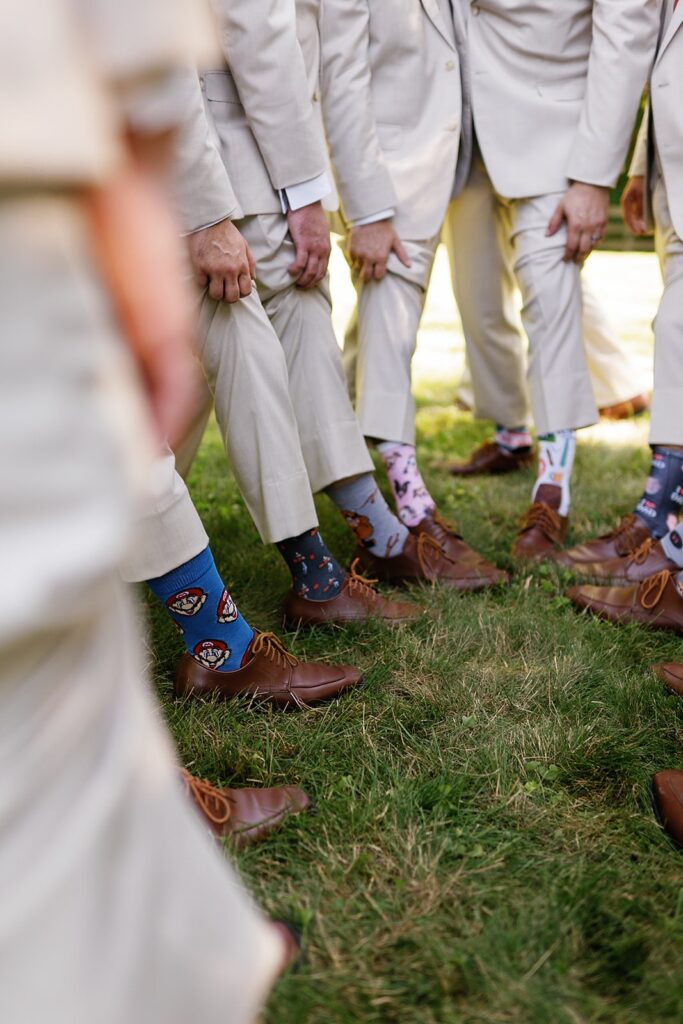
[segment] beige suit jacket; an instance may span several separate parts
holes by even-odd
[[[166,70],[189,60],[206,59],[215,49],[214,28],[203,4],[184,0],[90,0],[86,3],[69,0],[51,0],[32,5],[20,0],[4,0],[0,8],[0,181],[41,185],[78,184],[100,180],[108,174],[121,154],[118,135],[122,121],[140,120],[139,127],[154,130],[177,123],[176,94]]]
[[[469,17],[469,53],[471,64],[472,102],[478,140],[495,190],[507,198],[522,198],[564,190],[569,179],[605,186],[614,186],[623,165],[638,104],[653,61],[659,25],[659,0],[530,0],[477,0]]]
[[[673,225],[679,237],[683,238],[683,6],[680,2],[667,25],[663,25],[660,42],[651,77],[649,107],[642,123],[630,170],[631,175],[647,175],[648,214],[651,207],[651,194],[654,181],[654,153],[655,145],[664,182]]]
[[[254,0],[213,0],[219,21],[224,63],[202,71],[200,78],[210,120],[216,131],[222,157],[244,215],[281,212],[279,190],[311,180],[324,172],[328,164],[317,101],[319,61],[318,50],[317,4],[310,0],[295,4],[295,0],[261,0],[255,12]]]
[[[454,186],[462,117],[462,92],[457,29],[464,42],[464,24],[456,1],[453,20],[443,16],[439,0],[325,0],[323,60],[324,109],[327,135],[342,202],[347,217],[355,220],[384,206],[396,206],[395,224],[400,235],[409,239],[430,239],[439,232]],[[373,138],[363,116],[368,110],[373,114],[377,143]],[[381,169],[387,167],[396,197],[395,204]]]

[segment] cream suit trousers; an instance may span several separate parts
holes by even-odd
[[[369,439],[398,441],[415,444],[415,406],[411,384],[411,364],[417,341],[417,334],[439,237],[421,242],[402,240],[412,265],[408,269],[391,253],[385,277],[379,281],[364,282],[352,271],[357,294],[357,304],[344,338],[344,362],[349,390],[363,434]]]
[[[307,292],[295,287],[287,270],[296,258],[285,217],[276,213],[247,217],[235,223],[249,244],[256,260],[258,294],[231,306],[203,297],[200,318],[200,356],[210,389],[199,402],[196,419],[185,442],[176,451],[178,471],[186,476],[204,432],[212,401],[237,482],[263,541],[272,544],[318,525],[312,495],[337,481],[374,470],[373,464],[348,396],[340,352],[331,322],[331,302],[327,282]]]
[[[73,200],[4,198],[0,202],[0,418],[0,458],[4,483],[0,491],[0,562],[8,600],[0,624],[0,771],[10,783],[0,791],[0,1019],[8,1024],[137,1024],[225,1024],[250,1024],[277,968],[278,943],[253,907],[180,791],[175,760],[144,680],[136,625],[117,573],[133,510],[132,488],[146,467],[131,464],[145,444],[147,428],[123,349],[111,326],[109,306],[91,272],[93,260]]]
[[[598,417],[585,351],[582,326],[582,290],[579,267],[563,261],[565,227],[552,237],[546,237],[547,225],[560,198],[560,193],[526,199],[506,200],[495,193],[480,155],[475,157],[477,188],[489,191],[499,231],[513,255],[513,270],[523,298],[522,320],[529,342],[528,382],[533,417],[537,432],[542,435],[556,430],[579,428],[595,422]],[[510,425],[521,425],[526,420],[514,417]]]
[[[333,483],[352,476],[373,471],[374,467],[347,391],[341,355],[331,320],[331,301],[327,278],[316,288],[306,291],[296,288],[287,269],[295,260],[295,248],[288,230],[287,218],[276,214],[264,214],[243,219],[236,224],[252,248],[257,268],[257,285],[260,298],[284,352],[289,376],[289,390],[298,425],[300,440],[312,491],[316,493]]]
[[[651,414],[650,443],[661,445],[683,445],[683,242],[673,226],[664,181],[659,175],[653,189],[653,209],[656,227],[655,242],[664,282],[664,290],[654,324],[655,337],[654,387]]]
[[[521,330],[516,299],[517,289],[504,210],[498,204],[481,161],[475,161],[465,189],[450,205],[444,227],[443,238],[448,250],[454,290],[465,334],[467,363],[459,393],[472,407],[477,416],[510,427],[531,423],[531,415],[526,378],[526,341]],[[589,285],[583,281],[583,330],[586,354],[597,404],[600,408],[620,403],[643,391],[642,375],[637,364],[623,347]]]
[[[212,300],[205,291],[200,301],[199,322],[199,354],[208,386],[198,403],[196,419],[185,441],[176,451],[178,470],[183,476],[187,474],[203,434],[213,401],[219,427],[237,484],[264,543],[274,543],[313,528],[318,522],[289,388],[290,384],[283,350],[256,293],[233,304]],[[167,475],[165,490],[157,494],[157,507],[171,507],[174,492],[182,490],[177,480],[172,484]],[[188,533],[195,531],[189,522],[197,515],[183,496],[175,511],[186,520]],[[152,513],[147,536],[154,549],[154,517]],[[136,570],[134,578],[142,578]]]

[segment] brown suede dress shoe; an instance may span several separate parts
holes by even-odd
[[[402,553],[390,558],[381,558],[364,549],[358,549],[356,555],[364,570],[383,582],[394,584],[423,581],[433,584],[437,583],[463,591],[479,591],[505,581],[507,575],[483,562],[464,562],[451,558],[428,532],[410,533]]]
[[[655,774],[652,780],[651,789],[654,810],[659,823],[673,841],[679,848],[683,848],[683,771],[677,770],[664,770]]]
[[[638,623],[655,628],[683,632],[683,599],[676,586],[674,574],[663,570],[635,587],[607,587],[585,586],[568,588],[567,595],[575,606],[581,609],[587,609],[598,616],[616,623]]]
[[[643,413],[649,409],[650,405],[650,398],[648,394],[642,393],[629,399],[611,406],[601,407],[598,412],[602,418],[613,420],[623,420]]]
[[[656,676],[663,681],[666,687],[673,693],[679,696],[683,697],[683,664],[679,663],[659,663],[652,666],[652,669]]]
[[[591,564],[580,564],[575,567],[577,572],[598,582],[609,582],[619,586],[642,582],[649,577],[663,570],[674,572],[678,569],[677,565],[667,557],[660,543],[650,536],[629,556]]]
[[[414,622],[425,616],[423,609],[407,602],[392,601],[377,592],[372,585],[377,580],[369,580],[355,572],[358,564],[357,558],[353,563],[339,594],[332,599],[325,601],[310,601],[291,590],[284,601],[284,626],[290,629],[336,624],[342,626],[352,622],[365,622],[371,620],[380,620],[392,625]]]
[[[521,470],[533,464],[535,457],[534,449],[526,449],[511,453],[501,449],[493,440],[485,440],[481,446],[476,449],[465,462],[456,462],[446,467],[448,473],[453,476],[458,477],[481,475],[501,475]]]
[[[232,672],[221,672],[205,667],[189,654],[184,654],[177,667],[174,682],[175,697],[215,697],[223,699],[244,698],[270,703],[282,708],[304,708],[314,703],[334,698],[363,681],[361,673],[351,666],[301,662],[285,648],[279,639],[271,633],[256,631],[247,654],[248,659],[242,668]]]
[[[530,506],[522,520],[520,530],[512,546],[512,556],[525,561],[540,561],[553,556],[566,537],[569,523],[568,517],[562,516],[547,504],[536,501]]]
[[[218,789],[205,780],[199,779],[183,769],[181,774],[188,794],[213,833],[219,838],[228,838],[236,847],[241,848],[262,839],[281,824],[288,816],[300,813],[311,808],[311,800],[303,790],[295,786],[286,786],[267,788],[226,788]]]
[[[595,539],[556,554],[553,559],[568,568],[576,568],[578,563],[587,563],[592,564],[630,555],[651,535],[646,525],[640,517],[631,514],[622,518],[617,528]]]

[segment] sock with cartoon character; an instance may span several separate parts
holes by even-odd
[[[286,539],[276,544],[293,577],[293,588],[298,595],[312,601],[325,601],[335,598],[339,594],[346,575],[345,571],[334,558],[326,546],[317,528],[313,528],[297,537]]]
[[[652,462],[644,493],[634,511],[637,516],[648,526],[654,538],[659,539],[677,525],[679,516],[683,510],[683,447],[652,446]]]
[[[371,551],[380,558],[394,557],[402,552],[409,534],[407,529],[390,509],[378,487],[374,475],[369,473],[332,484],[326,490],[327,494],[338,508],[361,545]]]
[[[240,668],[253,638],[253,631],[237,609],[217,570],[210,548],[208,548],[184,564],[160,577],[147,581],[150,588],[160,601],[182,634],[188,652],[203,666],[223,672],[230,672]]]
[[[429,514],[435,512],[436,504],[427,489],[417,465],[415,445],[385,441],[377,444],[377,450],[383,460],[394,494],[399,518],[406,527],[416,526]]]

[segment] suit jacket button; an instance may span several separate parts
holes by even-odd
[[[475,16],[479,15],[480,13],[480,8],[477,4],[473,4],[471,8],[471,13]]]
[[[455,66],[455,62],[453,60],[449,60],[448,62],[447,60],[445,67],[447,71],[451,71],[454,70]]]

